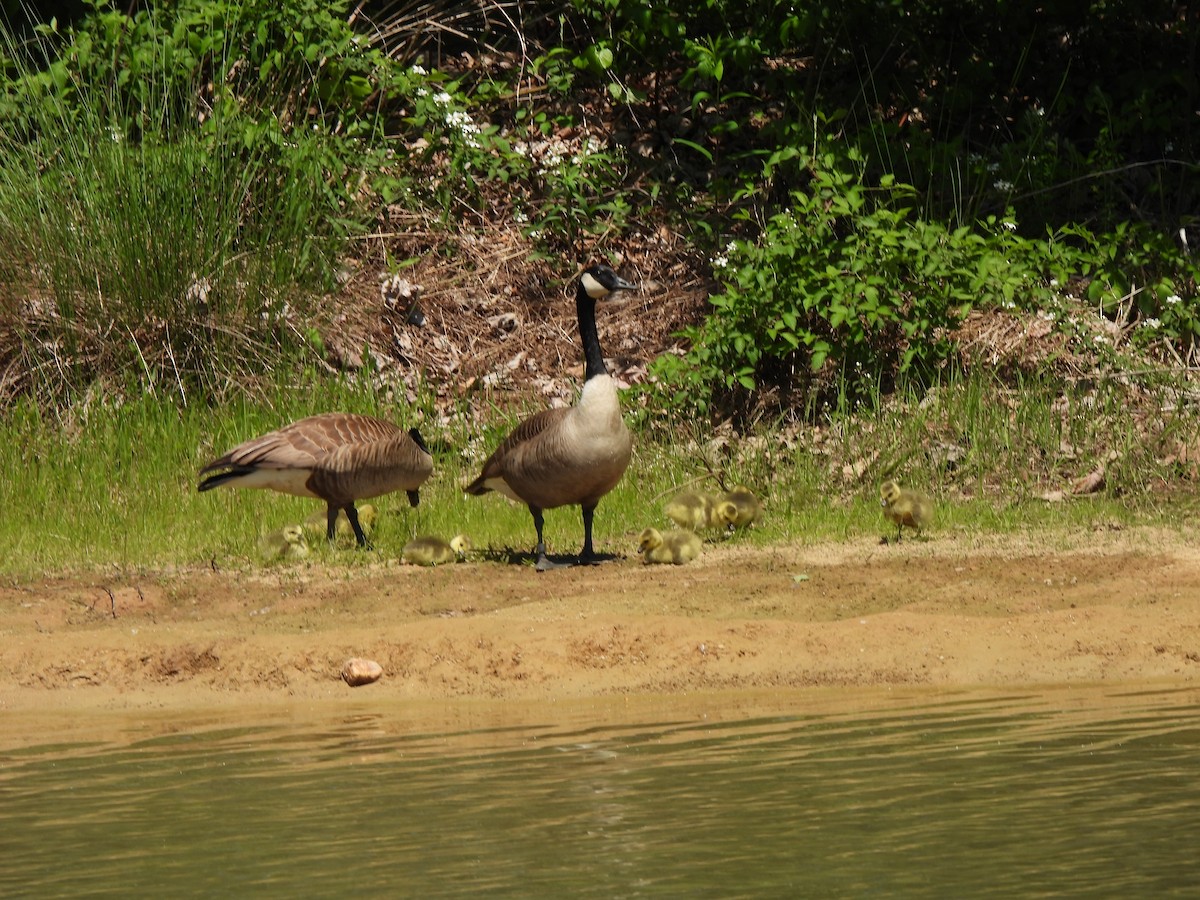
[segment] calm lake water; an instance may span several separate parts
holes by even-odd
[[[105,713],[28,716],[0,714],[0,897],[135,896],[344,897],[355,891],[378,896],[640,897],[1019,896],[1196,896],[1200,889],[1200,689],[1111,687],[1019,693],[834,691],[532,704],[374,705],[364,692],[344,710],[294,708],[197,716]]]

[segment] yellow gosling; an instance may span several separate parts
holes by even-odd
[[[432,566],[462,560],[471,549],[469,537],[460,534],[447,541],[437,536],[422,536],[409,541],[402,550],[401,558],[407,563],[415,565]]]
[[[881,503],[885,513],[897,526],[897,541],[901,540],[903,527],[908,526],[921,535],[924,528],[930,524],[933,516],[934,507],[932,499],[927,495],[919,491],[901,488],[894,480],[882,483],[880,491]]]
[[[694,532],[683,530],[668,531],[665,535],[653,528],[647,528],[642,533],[639,540],[639,549],[646,564],[669,564],[682,565],[697,558],[701,550],[701,542]]]
[[[715,501],[712,496],[700,493],[684,492],[671,499],[664,507],[664,512],[678,527],[695,532],[708,528],[717,527],[715,516]]]
[[[732,514],[726,506],[722,515],[729,525],[738,529],[750,527],[761,515],[761,506],[757,498],[751,490],[743,485],[738,485],[728,492],[721,498],[721,502],[732,504],[733,508]]]
[[[263,558],[268,561],[281,560],[298,560],[306,558],[310,552],[302,527],[298,525],[290,525],[263,535],[259,538],[258,548]]]

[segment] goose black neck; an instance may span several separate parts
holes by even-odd
[[[576,299],[578,327],[585,358],[585,381],[597,376],[608,374],[599,341],[595,318],[595,300],[588,295],[581,283],[577,289]]]

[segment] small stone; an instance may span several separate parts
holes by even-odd
[[[383,674],[383,669],[376,661],[356,657],[347,660],[342,669],[341,675],[344,681],[351,687],[356,687],[372,683],[379,680]]]

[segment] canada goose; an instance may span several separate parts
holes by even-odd
[[[902,527],[908,526],[920,533],[931,521],[933,513],[933,503],[931,498],[922,492],[901,488],[894,480],[882,483],[880,491],[881,503],[887,516],[897,524],[897,541],[901,540]]]
[[[686,530],[674,530],[663,534],[653,528],[647,528],[640,534],[639,549],[646,563],[671,564],[682,565],[696,558],[700,554],[701,542],[694,532]]]
[[[631,456],[632,440],[621,416],[616,386],[606,369],[595,323],[595,303],[616,291],[636,288],[605,265],[593,265],[582,273],[577,283],[576,304],[578,327],[585,358],[585,380],[578,403],[573,408],[544,410],[523,420],[484,463],[481,474],[464,489],[475,496],[494,490],[529,507],[537,533],[536,555],[538,572],[571,564],[552,562],[547,558],[543,533],[543,510],[577,504],[581,505],[585,540],[578,560],[580,564],[596,563],[592,532],[594,512],[599,500],[615,486],[626,469]]]
[[[732,528],[744,528],[750,526],[761,515],[761,505],[751,490],[743,485],[738,485],[724,495],[718,505],[718,515]]]
[[[367,503],[357,507],[359,523],[365,535],[369,540],[376,522],[378,513],[375,505]],[[317,535],[325,533],[327,526],[327,515],[325,511],[317,510],[306,517],[303,523],[304,530],[311,534]],[[340,539],[353,536],[353,531],[344,510],[339,510],[335,524],[335,536]]]
[[[439,537],[431,536],[418,537],[411,540],[403,547],[401,557],[405,562],[416,565],[432,566],[463,559],[471,547],[469,538],[460,534],[447,541]]]
[[[684,492],[671,499],[663,508],[667,517],[680,527],[694,532],[713,527],[719,527],[715,517],[716,513],[714,498],[707,494]]]
[[[298,525],[289,525],[263,535],[258,539],[258,548],[263,558],[269,561],[280,559],[298,560],[308,556],[309,550],[302,527]]]
[[[404,489],[413,508],[419,504],[419,488],[432,472],[433,460],[416,427],[406,432],[390,422],[363,415],[333,412],[308,417],[246,442],[201,469],[200,474],[214,472],[199,483],[200,492],[223,486],[270,489],[298,496],[326,500],[326,538],[333,542],[339,509],[345,513],[359,546],[368,546],[354,501]]]

